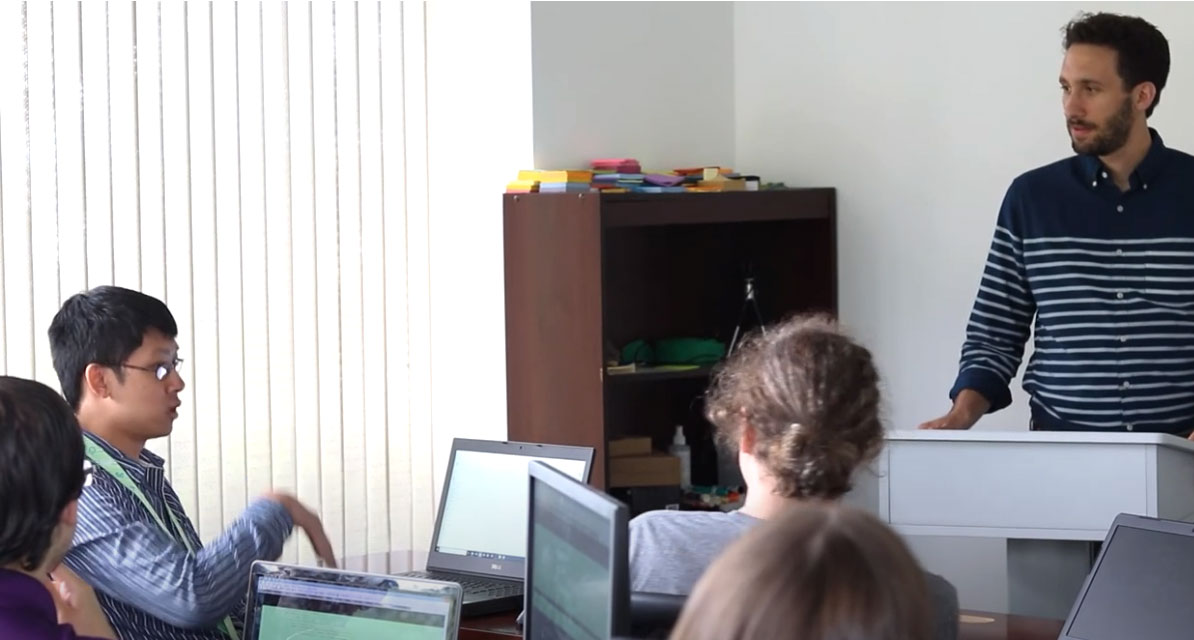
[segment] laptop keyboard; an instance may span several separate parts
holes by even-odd
[[[521,584],[495,582],[479,578],[471,578],[467,576],[458,574],[448,574],[433,572],[409,572],[408,576],[456,583],[460,584],[464,593],[468,595],[482,595],[493,598],[522,595],[523,589]]]

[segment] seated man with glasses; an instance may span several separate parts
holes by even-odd
[[[38,382],[0,375],[0,524],[0,634],[0,638],[28,640],[58,640],[116,638],[91,589],[59,563],[70,545],[75,528],[77,501],[91,474],[86,465],[80,428],[69,407],[55,391]]]
[[[85,454],[95,467],[95,482],[84,490],[78,504],[78,525],[65,563],[95,588],[102,607],[120,637],[141,640],[213,640],[238,637],[251,563],[278,558],[293,527],[304,528],[320,560],[334,567],[334,557],[319,518],[288,494],[270,493],[251,503],[241,516],[204,547],[163,471],[163,459],[144,449],[147,440],[170,435],[181,403],[179,395],[185,384],[178,370],[177,324],[169,309],[156,298],[124,288],[105,286],[70,297],[54,317],[49,332],[54,366],[67,401],[71,404],[83,429]]]

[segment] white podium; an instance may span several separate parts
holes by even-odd
[[[1094,558],[1097,542],[1103,540],[1114,517],[1120,512],[1194,522],[1194,442],[1163,434],[1064,432],[1011,432],[974,430],[970,431],[891,431],[878,461],[877,499],[880,517],[902,534],[1008,538],[1008,613],[1065,619]]]

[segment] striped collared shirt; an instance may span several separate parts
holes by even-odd
[[[1096,156],[1079,155],[1033,170],[1017,178],[1006,193],[963,345],[959,373],[950,397],[967,388],[980,392],[997,411],[1010,403],[1009,383],[1017,371],[1031,330],[1035,349],[1023,375],[1023,387],[1030,395],[1034,427],[1052,430],[1140,431],[1182,433],[1194,428],[1194,157],[1165,147],[1159,135],[1151,130],[1152,143],[1146,157],[1130,177],[1130,190],[1121,192]]]
[[[78,504],[78,522],[72,547],[64,562],[93,587],[106,614],[121,640],[221,640],[227,637],[217,627],[230,614],[238,628],[242,623],[250,566],[255,561],[277,559],[294,524],[283,506],[271,500],[255,500],[238,519],[206,547],[202,545],[174,490],[166,479],[161,458],[144,449],[135,461],[93,434],[84,435],[105,449],[128,473],[172,532],[164,532],[142,503],[107,472],[95,467],[93,484],[85,488]],[[192,557],[177,536],[185,536],[197,552]],[[184,530],[175,532],[171,513]]]

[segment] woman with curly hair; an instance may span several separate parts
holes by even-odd
[[[874,459],[883,446],[879,378],[870,352],[843,334],[833,319],[818,315],[796,316],[751,337],[720,367],[707,394],[705,411],[721,447],[736,452],[747,490],[743,508],[733,512],[657,511],[643,514],[630,522],[631,587],[634,591],[688,595],[703,572],[725,548],[753,527],[801,503],[836,500],[849,491],[854,471]],[[958,625],[956,589],[938,575],[926,574],[936,621],[934,638],[955,639]]]

